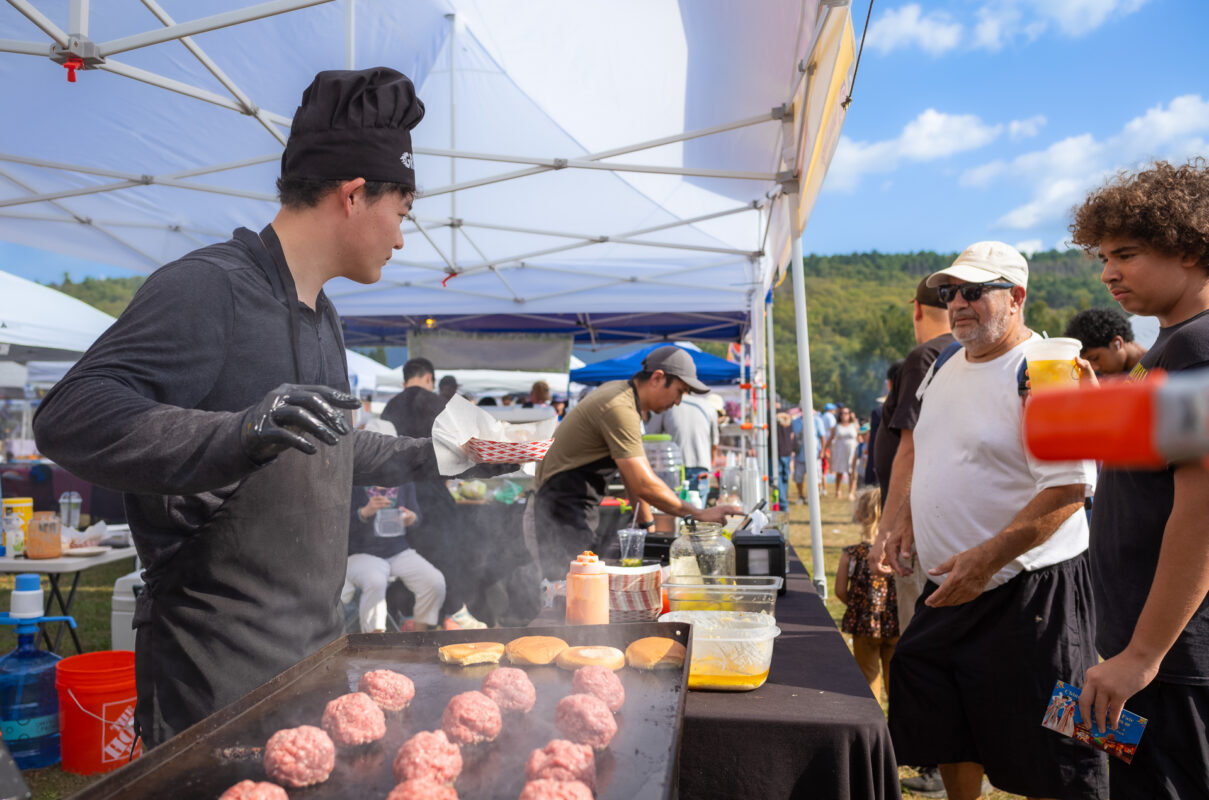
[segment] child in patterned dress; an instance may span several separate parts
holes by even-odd
[[[880,490],[875,487],[862,491],[856,500],[854,518],[862,527],[862,542],[843,548],[837,569],[834,595],[847,606],[841,625],[841,631],[852,635],[853,654],[875,697],[881,699],[883,682],[888,679],[888,669],[899,635],[895,586],[893,578],[871,572],[866,557],[877,533],[880,514]]]

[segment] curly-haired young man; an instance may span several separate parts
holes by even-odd
[[[1080,705],[1082,714],[1100,729],[1117,721],[1124,704],[1150,721],[1132,764],[1113,763],[1110,778],[1113,799],[1209,797],[1209,575],[1209,539],[1203,526],[1209,515],[1209,472],[1201,462],[1186,462],[1155,470],[1104,469],[1098,481],[1090,547],[1097,617],[1096,647],[1105,660],[1087,671]],[[1209,170],[1202,158],[1179,167],[1162,161],[1134,174],[1122,174],[1092,193],[1074,215],[1073,242],[1098,255],[1103,264],[1102,280],[1124,311],[1157,317],[1161,333],[1131,375],[1138,380],[1153,368],[1174,371],[1209,367]]]
[[[1131,372],[1137,365],[1146,351],[1134,338],[1132,328],[1127,318],[1117,310],[1109,308],[1092,308],[1078,312],[1069,322],[1063,336],[1078,339],[1082,344],[1082,355],[1099,375],[1108,375]]]

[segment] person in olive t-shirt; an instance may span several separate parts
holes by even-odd
[[[1209,605],[1209,539],[1204,524],[1209,515],[1209,472],[1201,461],[1174,463],[1158,470],[1104,468],[1099,478],[1091,520],[1090,549],[1097,624],[1096,643],[1103,662],[1087,670],[1080,703],[1081,715],[1099,728],[1117,723],[1123,705],[1150,721],[1131,764],[1112,762],[1110,789],[1112,798],[1209,798]],[[1202,158],[1178,168],[1162,161],[1136,174],[1123,174],[1093,192],[1075,214],[1071,240],[1097,255],[1103,263],[1102,280],[1125,312],[1157,317],[1161,327],[1157,340],[1132,371],[1130,379],[1141,380],[1152,370],[1181,371],[1209,367],[1209,172]]]
[[[681,501],[651,469],[642,446],[643,413],[661,412],[679,403],[685,393],[708,394],[708,388],[697,379],[695,364],[687,351],[671,345],[655,349],[644,358],[642,371],[629,380],[604,383],[570,411],[556,430],[554,441],[537,470],[538,489],[534,501],[534,522],[543,576],[549,580],[563,580],[570,562],[581,552],[594,547],[600,504],[612,474],[619,469],[632,503],[642,499],[664,512],[719,523],[728,515],[742,512],[733,505],[699,509]]]

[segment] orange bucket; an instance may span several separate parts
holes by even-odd
[[[56,686],[59,698],[62,768],[69,773],[88,775],[111,771],[127,763],[130,759],[135,737],[133,728],[136,699],[134,653],[130,651],[100,651],[65,658],[56,665]],[[134,758],[141,753],[141,740],[134,748]]]

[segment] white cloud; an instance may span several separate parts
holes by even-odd
[[[1065,220],[1071,208],[1081,201],[1089,189],[1120,170],[1133,168],[1159,157],[1178,162],[1209,150],[1209,100],[1197,95],[1184,95],[1149,109],[1125,124],[1118,133],[1099,140],[1091,134],[1067,137],[1039,150],[1025,153],[1007,162],[997,160],[966,170],[959,178],[960,185],[971,187],[987,187],[997,183],[1014,182],[1029,187],[1031,195],[1028,201],[1002,215],[996,224],[1013,230],[1027,230]]]
[[[1125,17],[1139,9],[1150,0],[985,0],[975,11],[972,19],[962,21],[943,11],[930,11],[925,15],[917,2],[886,11],[869,26],[868,45],[883,54],[899,49],[918,48],[934,57],[959,48],[997,51],[1013,41],[1032,42],[1051,29],[1066,37],[1081,37],[1099,28],[1111,19]]]
[[[1008,129],[1010,138],[1014,140],[1025,138],[1031,138],[1036,136],[1047,121],[1045,116],[1041,115],[1037,115],[1023,120],[1014,120],[1009,123]]]
[[[1033,254],[1043,249],[1043,242],[1039,239],[1030,239],[1015,243],[1013,246],[1026,256],[1031,258]]]
[[[943,12],[933,11],[923,16],[920,6],[914,2],[898,8],[887,11],[870,25],[867,41],[868,46],[884,54],[900,48],[917,47],[934,56],[942,54],[959,46],[963,27]]]
[[[854,191],[863,175],[894,172],[901,161],[923,162],[938,160],[957,153],[983,147],[998,137],[1004,129],[1002,125],[985,123],[975,115],[954,115],[927,109],[907,124],[897,138],[870,143],[853,141],[845,136],[841,138],[828,172],[827,183],[828,188],[841,191]]]

